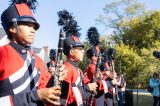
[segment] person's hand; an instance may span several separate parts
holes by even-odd
[[[98,86],[96,82],[95,83],[91,83],[87,84],[89,88],[90,92],[96,93],[96,90]]]
[[[117,84],[117,79],[113,79],[112,82],[113,85]]]
[[[100,79],[101,75],[101,74],[102,73],[99,72],[95,73],[95,77],[96,79]]]
[[[56,87],[46,88],[42,88],[37,91],[38,93],[38,95],[41,101],[50,103],[54,105],[60,105],[60,101],[61,89],[59,86],[54,86]]]
[[[55,67],[51,67],[51,65],[48,69],[48,72],[53,73],[55,69]]]

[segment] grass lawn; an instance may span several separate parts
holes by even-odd
[[[138,92],[138,105],[137,102],[137,92],[134,92],[133,94],[133,98],[134,106],[152,106],[153,102],[153,98],[151,94],[149,93],[148,93],[144,92],[146,93]]]
[[[138,101],[137,98],[137,92],[128,92],[130,93],[126,93],[126,100],[125,98],[126,102],[124,106],[153,106],[153,98],[151,94],[147,92],[138,92]],[[118,104],[116,100],[115,106],[118,106]]]

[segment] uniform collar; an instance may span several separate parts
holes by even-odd
[[[73,61],[70,59],[68,59],[68,62],[73,65],[73,66],[78,67],[78,63]]]
[[[30,48],[29,46],[24,47],[18,44],[13,41],[12,41],[8,44],[11,46],[19,53],[22,54],[26,54],[27,52]]]

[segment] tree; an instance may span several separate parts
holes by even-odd
[[[112,39],[115,43],[114,47],[116,51],[115,64],[115,68],[118,73],[120,69],[119,65],[119,61],[121,61],[122,65],[122,70],[126,75],[127,81],[130,82],[144,82],[148,81],[149,77],[153,71],[157,71],[158,67],[157,67],[160,63],[154,56],[153,58],[153,51],[156,50],[160,50],[160,12],[158,11],[146,11],[143,4],[140,3],[135,0],[119,0],[121,1],[112,2],[111,4],[107,4],[103,10],[104,10],[104,15],[100,15],[99,18],[97,18],[96,22],[108,28],[108,27],[113,29],[113,33],[111,35]],[[140,86],[144,88],[146,84],[141,84]]]
[[[115,1],[109,4],[106,4],[104,8],[103,7],[104,14],[99,16],[96,20],[97,24],[104,25],[107,29],[108,27],[113,29],[115,34],[120,36],[119,37],[120,39],[121,35],[121,33],[122,35],[125,29],[126,31],[126,25],[124,24],[125,20],[129,20],[136,16],[138,16],[144,13],[145,13],[145,11],[144,4],[141,3],[136,0],[118,0],[120,1]]]
[[[86,53],[85,52],[83,59],[83,61],[79,63],[79,67],[81,68],[84,73],[85,73],[86,69],[89,64],[89,61],[88,61]],[[87,51],[89,48],[89,42],[85,41],[83,43],[84,47],[84,51]]]
[[[126,19],[126,23],[128,23],[127,28],[128,26],[127,30],[124,31],[124,34],[122,34],[123,41],[124,43],[134,47],[139,50],[143,48],[147,48],[148,49],[153,47],[157,45],[158,42],[160,42],[160,11],[152,11],[147,14],[146,13],[144,18],[141,18],[141,16],[131,19],[129,23]]]

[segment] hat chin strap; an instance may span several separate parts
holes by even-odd
[[[12,20],[14,28],[16,28],[16,35],[19,36],[19,28],[17,23],[17,19],[15,18],[12,19]],[[31,44],[28,43],[27,45],[24,41],[23,43],[23,40],[20,40],[21,42],[14,41],[16,42],[20,45],[24,46],[22,47],[27,47],[31,45]]]
[[[17,19],[15,18],[12,19],[13,25],[16,29],[16,34],[19,35],[19,30],[17,22]]]

